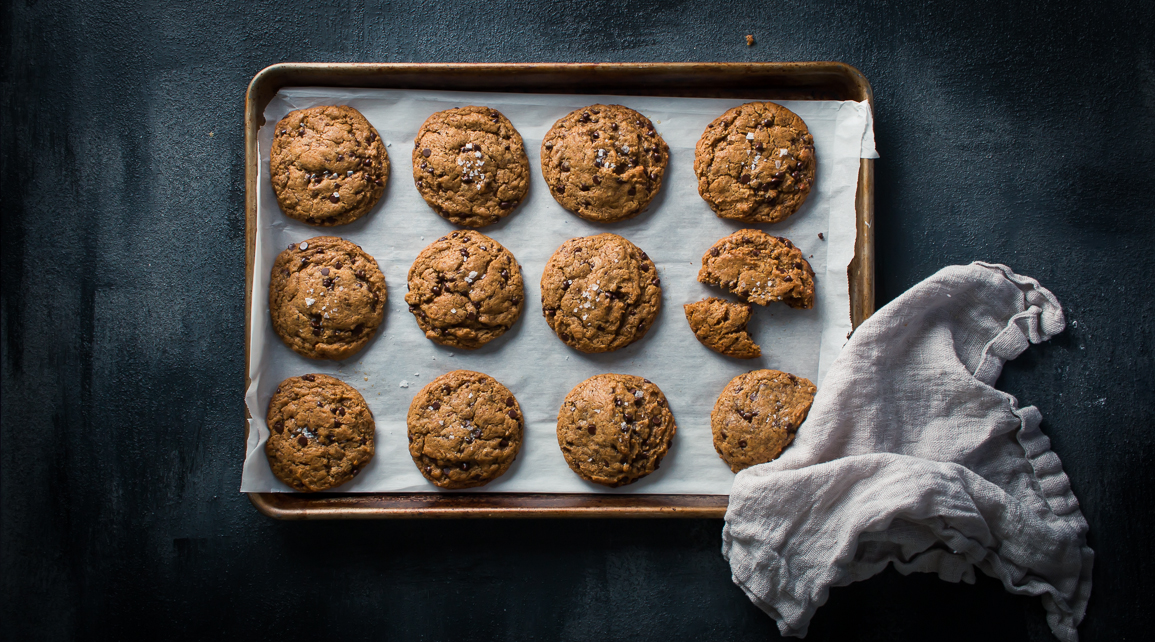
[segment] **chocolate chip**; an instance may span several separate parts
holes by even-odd
[[[565,161],[561,164],[560,168],[560,172],[569,172],[571,168],[568,162],[569,161]]]
[[[627,191],[628,195],[635,195],[637,190],[635,186],[631,186]]]
[[[471,311],[466,313],[467,320],[468,319],[472,321],[477,321],[478,317],[477,313]]]
[[[564,331],[563,331],[559,334],[559,338],[563,340],[563,342],[567,342],[571,340],[571,338],[572,338],[570,334]]]
[[[460,464],[461,470],[466,471],[469,469],[469,463],[467,462],[463,462]]]
[[[279,421],[274,424],[273,428],[277,434],[282,434],[284,430],[284,421]]]
[[[544,146],[544,147],[547,151],[551,151],[555,145],[551,142],[546,142]]]
[[[322,282],[323,286],[324,286],[331,289],[333,285],[333,279],[331,278],[325,278]]]
[[[747,441],[745,440],[740,440],[739,442],[739,446],[742,448],[746,448],[747,446]]]
[[[507,413],[508,416],[512,419],[516,420],[518,419],[518,415],[516,411],[511,409]]]
[[[433,286],[432,289],[432,293],[435,295],[439,295],[441,292],[441,287],[439,286]]]
[[[647,384],[652,384],[652,382],[650,380],[643,378],[643,382]]]
[[[499,443],[499,447],[504,448],[508,447],[510,443],[508,439],[501,439]]]
[[[660,286],[661,280],[660,282],[660,278],[655,277],[651,282],[653,286]]]
[[[650,268],[649,264],[647,263],[641,263],[640,267],[643,272],[648,272]]]
[[[355,275],[358,279],[365,280],[366,280],[366,275],[364,271],[362,270],[356,270]]]
[[[593,184],[597,185],[601,184],[602,180],[599,175],[594,175],[592,178]]]
[[[482,430],[479,428],[475,428],[471,433],[474,438],[477,439],[481,438],[482,434]]]
[[[568,289],[572,284],[572,280],[567,280],[562,283],[562,289],[563,291],[568,290]]]
[[[336,412],[337,415],[342,417],[346,415],[346,411],[344,407],[339,407]]]
[[[329,268],[325,267],[324,267],[320,269],[322,276],[328,276],[330,272]]]
[[[659,174],[657,171],[653,171],[649,173],[649,178],[654,181],[658,180],[659,176]]]
[[[503,279],[508,279],[509,274],[507,269],[502,269],[500,273]]]
[[[555,190],[560,194],[564,194],[565,192],[565,186],[559,183],[555,186]]]
[[[435,411],[439,410],[441,406],[440,402],[435,401],[431,403],[431,408]]]
[[[423,157],[428,158],[431,156],[431,151],[429,148],[426,148],[422,149],[421,153]]]
[[[460,252],[462,256],[462,257],[467,259],[469,256],[469,252],[464,248],[460,248]]]
[[[296,244],[295,243],[291,243],[288,245],[288,249],[291,250],[295,248],[296,246]]]
[[[583,114],[579,117],[578,121],[582,123],[586,123],[591,122],[591,120],[589,112],[583,112]]]
[[[792,276],[788,275],[784,275],[783,280],[786,282],[792,282],[793,280]]]
[[[589,425],[587,429],[588,433],[591,435],[596,435],[596,427],[593,425]]]
[[[662,422],[660,417],[656,416],[655,416],[651,418],[651,424],[654,426],[659,426]]]
[[[712,247],[709,252],[711,256],[716,257],[720,254],[719,249],[716,247]]]
[[[502,209],[508,209],[512,207],[513,203],[508,201],[501,201],[499,204],[499,208]]]
[[[742,174],[739,178],[739,182],[743,184],[747,184],[750,182],[751,178],[748,174]]]
[[[824,236],[822,232],[818,233],[818,239],[820,240],[824,240]]]
[[[759,257],[760,255],[760,250],[754,247],[751,251],[751,255],[754,257]]]
[[[764,145],[760,142],[756,143],[754,147],[757,152],[762,152],[764,149]]]
[[[315,375],[311,374],[307,374],[300,377],[304,380],[310,382],[314,382],[316,379]]]
[[[297,441],[300,447],[305,447],[308,445],[308,440],[306,436],[302,435],[298,437]]]
[[[597,140],[600,136],[599,132],[595,131],[590,134],[592,140]]]

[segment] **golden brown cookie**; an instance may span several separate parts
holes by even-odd
[[[643,337],[657,316],[661,305],[660,281],[653,263],[644,252],[627,240],[615,234],[605,233],[599,235],[569,239],[551,256],[544,270],[541,282],[542,309],[547,322],[563,342],[580,351],[590,353],[607,352],[624,347]]]
[[[351,242],[336,237],[322,236],[291,245],[277,256],[271,273],[269,291],[269,305],[273,329],[287,345],[297,353],[310,358],[340,360],[355,354],[370,340],[383,320],[387,293],[384,277],[373,257]]]
[[[382,196],[389,174],[389,161],[385,145],[372,125],[355,108],[343,106],[321,106],[289,112],[276,126],[270,154],[270,177],[279,205],[287,216],[314,225],[329,226],[350,223],[367,213]]]
[[[755,358],[761,356],[761,350],[747,331],[747,326],[751,310],[749,304],[734,303],[719,298],[711,297],[695,303],[683,305],[687,320],[698,341],[714,351],[727,356],[744,359]]]
[[[559,411],[557,426],[558,443],[568,464],[573,471],[586,480],[611,487],[617,487],[634,482],[656,470],[669,448],[677,428],[665,397],[659,388],[649,380],[630,375],[602,374],[590,378],[575,386],[567,395]]]
[[[814,182],[816,166],[813,138],[802,119],[784,107],[770,102],[752,102],[730,109],[708,126],[696,146],[694,168],[698,178],[699,192],[719,217],[754,223],[771,223],[783,220],[795,212],[806,199]]]
[[[409,270],[407,293],[405,299],[426,337],[442,345],[470,349],[478,348],[506,332],[520,316],[524,298],[524,289],[520,266],[510,252],[493,239],[474,230],[454,231],[423,249]]]
[[[419,192],[434,211],[455,224],[468,227],[479,227],[494,223],[508,215],[527,195],[530,179],[529,164],[521,137],[510,121],[497,110],[479,106],[467,106],[434,113],[423,124],[416,137],[413,153],[413,177]]]
[[[718,241],[703,255],[701,268],[697,278],[700,282],[719,286],[747,301],[763,305],[779,300],[792,308],[809,309],[814,306],[815,283],[813,270],[800,251],[788,239],[772,236],[756,229],[743,229]]]
[[[762,369],[739,375],[730,381],[720,395],[711,414],[711,425],[715,449],[735,473],[754,465],[768,462],[778,457],[793,440],[797,429],[805,419],[814,399],[816,388],[809,380],[776,370]]]
[[[612,222],[630,218],[644,210],[659,191],[668,162],[669,148],[648,118],[625,106],[596,104],[574,111],[557,121],[543,139],[541,154],[542,172],[554,198],[565,208],[588,220],[599,222]]]
[[[420,391],[411,402],[407,415],[409,451],[421,474],[439,487],[453,489],[481,486],[504,474],[516,457],[522,441],[524,419],[518,402],[507,388],[488,375],[465,370],[456,370],[437,377]]]
[[[351,480],[373,458],[375,427],[373,417],[361,394],[351,386],[335,378],[320,373],[287,378],[279,384],[269,403],[266,420],[271,434],[264,448],[272,471],[277,478],[296,490],[312,492],[328,490]]]

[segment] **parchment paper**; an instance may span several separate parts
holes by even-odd
[[[816,307],[797,311],[783,305],[755,306],[749,329],[764,351],[760,359],[740,360],[720,356],[698,343],[685,320],[682,304],[725,293],[695,281],[702,254],[717,240],[746,225],[718,219],[699,195],[693,168],[694,146],[709,122],[742,100],[617,96],[582,96],[323,88],[282,89],[265,110],[266,123],[259,131],[258,213],[247,407],[252,417],[241,486],[242,492],[291,492],[271,474],[263,449],[268,432],[264,419],[271,393],[283,378],[314,372],[338,377],[360,390],[376,418],[376,457],[342,492],[439,492],[420,475],[407,450],[406,414],[412,397],[433,378],[456,368],[480,371],[495,377],[515,394],[526,417],[526,434],[517,460],[504,476],[475,491],[487,492],[728,494],[734,476],[714,451],[708,417],[718,395],[732,377],[756,368],[775,368],[808,378],[818,383],[844,343],[850,328],[847,266],[852,259],[855,236],[855,198],[860,157],[876,158],[869,108],[865,103],[830,101],[781,101],[805,120],[814,138],[818,165],[816,184],[801,210],[780,224],[756,226],[772,234],[787,237],[804,252],[816,272]],[[445,348],[425,339],[403,300],[409,266],[423,247],[456,228],[428,208],[413,184],[411,156],[415,132],[431,113],[468,103],[495,107],[511,120],[525,140],[533,177],[528,198],[503,221],[479,230],[511,250],[522,266],[527,295],[522,317],[505,335],[474,352]],[[556,120],[573,110],[594,103],[624,104],[650,117],[672,150],[663,188],[644,214],[617,224],[592,224],[568,212],[554,201],[540,173],[540,140]],[[267,300],[268,279],[274,258],[285,246],[319,235],[337,235],[359,244],[379,262],[388,283],[388,310],[376,337],[358,354],[343,362],[315,361],[294,354],[271,330]],[[349,104],[363,113],[387,143],[392,170],[384,197],[372,212],[352,224],[329,228],[311,227],[283,215],[268,180],[268,161],[274,125],[289,111],[323,104]],[[626,349],[589,356],[564,346],[541,317],[539,283],[546,260],[565,239],[609,231],[625,237],[650,254],[662,278],[662,311],[646,336]],[[638,375],[654,381],[666,394],[679,429],[659,470],[626,488],[610,489],[584,481],[569,469],[556,442],[556,417],[563,398],[572,387],[592,375],[609,372]]]

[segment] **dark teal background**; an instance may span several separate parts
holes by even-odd
[[[0,14],[0,285],[0,419],[0,626],[9,640],[246,638],[268,640],[763,640],[777,638],[776,627],[733,584],[719,551],[722,521],[417,521],[282,523],[262,517],[241,494],[244,262],[242,95],[255,72],[284,61],[842,61],[858,67],[873,84],[877,110],[877,276],[879,306],[945,265],[981,260],[1005,263],[1052,289],[1067,309],[1070,329],[1009,365],[998,386],[1039,409],[1091,527],[1095,586],[1082,633],[1085,640],[1141,640],[1155,630],[1154,496],[1155,427],[1155,4],[1148,2],[754,2],[350,2],[298,4],[228,0],[66,2],[6,1]],[[988,577],[971,586],[892,572],[833,592],[811,625],[809,640],[1049,640],[1039,599],[1012,596]]]

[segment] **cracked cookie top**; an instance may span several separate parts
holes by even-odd
[[[367,213],[383,195],[390,167],[385,145],[374,128],[358,110],[348,106],[320,106],[291,112],[279,121],[275,129],[270,156],[270,173],[272,185],[279,205],[287,216],[312,225],[329,226],[350,223]]]
[[[784,107],[770,102],[752,102],[730,109],[708,126],[696,146],[694,168],[698,178],[699,192],[719,217],[754,223],[770,223],[782,221],[795,212],[807,198],[815,179],[816,161],[813,139],[802,119]]]
[[[588,220],[599,222],[612,222],[630,218],[645,210],[660,189],[669,158],[669,148],[648,118],[624,106],[595,104],[574,111],[557,121],[543,139],[541,151],[542,172],[554,198],[565,208]]]
[[[415,138],[413,154],[413,177],[418,191],[434,211],[455,224],[467,227],[480,227],[494,223],[508,215],[527,195],[530,181],[529,164],[522,138],[509,120],[497,110],[481,106],[467,106],[434,113],[423,124]]]

